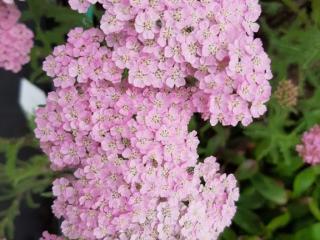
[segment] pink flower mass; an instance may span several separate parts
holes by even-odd
[[[117,239],[121,240],[156,239],[216,240],[225,227],[229,226],[236,211],[235,203],[240,196],[235,176],[222,173],[215,157],[199,158],[197,151],[199,142],[196,131],[188,132],[188,124],[194,113],[200,113],[204,120],[210,120],[211,125],[221,124],[235,126],[239,123],[246,126],[265,113],[271,90],[269,82],[272,76],[270,69],[270,60],[264,51],[261,40],[254,38],[254,33],[260,28],[256,22],[262,10],[257,0],[232,1],[228,0],[190,0],[120,0],[116,1],[96,0],[69,0],[71,8],[85,13],[92,4],[100,3],[105,10],[99,29],[74,29],[69,32],[66,44],[57,46],[44,62],[43,68],[53,80],[56,90],[48,95],[47,105],[37,110],[35,135],[40,139],[41,147],[51,160],[53,170],[70,172],[53,183],[53,193],[56,198],[53,207],[54,214],[63,221],[61,226],[63,235],[71,239]]]
[[[107,37],[116,40],[111,42],[107,41],[107,45],[114,48],[115,52],[112,57],[117,67],[122,70],[129,69],[128,82],[136,87],[143,88],[149,86],[157,88],[174,88],[188,85],[187,79],[194,79],[200,95],[207,106],[202,113],[214,125],[218,123],[235,126],[240,122],[245,126],[249,125],[254,118],[258,118],[266,112],[265,104],[270,99],[271,91],[269,81],[272,77],[270,66],[270,59],[264,51],[261,40],[254,37],[254,33],[258,31],[259,26],[256,22],[261,14],[261,7],[257,0],[243,0],[239,1],[227,0],[165,0],[161,1],[129,0],[108,1],[102,0],[69,0],[71,7],[81,12],[86,12],[91,4],[100,3],[105,10],[105,14],[102,18],[100,27]]]
[[[193,104],[196,87],[173,89],[135,88],[126,82],[126,78],[118,67],[114,67],[111,75],[109,66],[114,66],[111,51],[106,47],[98,43],[104,39],[103,32],[97,29],[83,30],[78,28],[71,31],[66,45],[56,47],[51,55],[45,61],[44,68],[49,76],[62,81],[54,81],[57,90],[49,94],[46,107],[37,109],[35,134],[40,140],[42,148],[50,158],[54,170],[72,169],[73,174],[57,179],[53,185],[53,192],[56,197],[53,208],[56,217],[63,218],[62,229],[65,236],[72,239],[216,239],[226,226],[230,225],[236,210],[235,203],[239,195],[234,176],[219,173],[219,166],[214,156],[200,161],[197,152],[199,142],[196,132],[188,132],[188,124],[196,109]]]
[[[33,45],[33,35],[32,31],[27,28],[26,25],[17,22],[20,17],[20,12],[14,4],[5,4],[0,0],[0,67],[13,72],[19,72],[24,64],[26,64],[30,59],[29,54]]]
[[[305,163],[313,165],[318,164],[320,163],[320,126],[318,125],[317,125],[313,127],[308,131],[303,134],[301,144],[297,145],[296,149],[302,158]]]
[[[65,240],[65,238],[51,234],[49,234],[46,230],[44,233],[43,231],[42,238],[41,236],[40,240]]]

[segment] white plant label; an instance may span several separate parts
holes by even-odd
[[[30,82],[26,79],[22,79],[20,84],[19,97],[19,104],[22,109],[28,118],[34,116],[35,110],[41,105],[47,104],[46,103],[46,96],[45,92]]]

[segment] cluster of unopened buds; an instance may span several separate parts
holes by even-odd
[[[37,110],[35,132],[45,153],[49,156],[54,170],[67,170],[72,173],[56,180],[53,185],[53,192],[56,197],[53,207],[54,215],[63,219],[62,226],[63,235],[71,239],[167,240],[216,240],[226,226],[230,225],[236,210],[235,203],[239,196],[235,176],[220,173],[219,165],[214,157],[199,159],[197,149],[199,142],[196,132],[188,132],[188,125],[193,114],[198,112],[213,125],[219,123],[235,126],[240,122],[246,126],[266,111],[265,104],[270,97],[270,61],[263,50],[261,41],[252,36],[258,29],[256,21],[261,12],[258,1],[248,0],[234,2],[230,0],[200,1],[165,0],[161,1],[122,1],[70,0],[71,7],[85,13],[90,5],[100,2],[107,11],[101,20],[101,30],[95,28],[86,30],[77,28],[69,32],[67,43],[55,48],[52,55],[48,56],[44,63],[44,69],[53,80],[56,90],[49,94],[46,106]],[[46,232],[42,239],[58,239]]]
[[[26,64],[30,59],[29,54],[33,45],[33,33],[26,25],[17,22],[20,17],[20,12],[13,2],[0,0],[0,68],[14,72],[19,72],[24,64]]]

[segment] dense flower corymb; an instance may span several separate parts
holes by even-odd
[[[297,146],[296,148],[300,155],[306,163],[314,165],[320,163],[320,126],[318,125],[317,125],[313,127],[308,131],[304,133],[302,139],[302,143],[298,145]]]
[[[174,239],[216,239],[223,229],[230,224],[235,211],[235,202],[238,198],[238,191],[235,178],[231,175],[222,175],[218,173],[219,167],[214,158],[207,158],[202,165],[198,163],[197,146],[199,142],[194,132],[188,133],[187,128],[192,112],[189,108],[187,90],[182,89],[176,92],[161,92],[148,89],[143,90],[118,86],[111,86],[106,82],[89,84],[77,84],[73,87],[58,90],[50,94],[47,107],[38,110],[36,135],[40,138],[43,149],[49,155],[55,169],[70,168],[76,169],[73,176],[58,179],[54,182],[53,193],[57,198],[53,207],[55,215],[63,218],[62,229],[65,235],[72,239],[84,238],[89,239]]]
[[[123,71],[117,67],[111,59],[112,51],[108,47],[104,45],[104,35],[99,29],[92,29],[84,31],[80,28],[77,28],[69,32],[67,44],[59,46],[54,49],[53,54],[46,58],[44,65],[44,69],[47,73],[48,76],[52,77],[55,87],[66,88],[74,85],[75,82],[85,83],[91,81],[101,81],[106,79],[113,83],[117,83],[121,82],[121,78]]]
[[[229,225],[236,209],[235,202],[238,198],[239,193],[234,176],[219,173],[219,166],[213,157],[205,159],[201,164],[198,159],[197,148],[199,141],[195,132],[188,133],[188,123],[195,110],[193,105],[196,88],[158,89],[147,87],[143,89],[130,86],[123,71],[115,65],[111,50],[101,43],[105,37],[100,30],[92,29],[85,31],[78,28],[68,34],[68,43],[55,49],[53,55],[47,58],[44,67],[48,75],[54,78],[56,91],[49,94],[46,107],[37,110],[35,134],[40,140],[43,149],[49,156],[55,170],[66,169],[74,173],[54,181],[53,192],[56,197],[53,207],[56,216],[63,218],[62,229],[65,236],[72,239],[166,239],[215,240],[225,227]]]
[[[20,71],[23,65],[29,61],[29,54],[31,49],[33,45],[33,35],[32,31],[28,29],[25,25],[17,22],[20,16],[20,12],[14,4],[6,4],[0,1],[0,67],[10,71],[16,72]]]
[[[224,125],[236,125],[239,121],[244,125],[251,123],[253,118],[259,117],[266,112],[265,103],[269,100],[271,93],[269,81],[272,76],[270,68],[270,59],[264,51],[261,40],[254,38],[254,33],[258,31],[259,26],[256,22],[261,12],[261,8],[257,0],[211,0],[191,1],[187,0],[165,1],[137,1],[69,0],[71,7],[84,13],[92,3],[98,2],[102,4],[106,12],[101,21],[101,28],[106,36],[108,46],[114,48],[112,58],[119,69],[129,69],[129,83],[137,87],[152,86],[156,88],[168,87],[172,88],[188,85],[188,79],[195,79],[203,102],[207,105],[204,109],[203,115],[210,119],[212,126],[220,122]]]
[[[194,240],[199,239],[215,240],[225,227],[231,225],[231,220],[236,211],[234,203],[238,198],[238,191],[235,178],[231,175],[221,175],[215,171],[216,163],[214,159],[207,159],[204,164],[198,164],[195,168],[193,174],[189,174],[185,169],[177,167],[172,169],[164,166],[150,166],[138,169],[133,168],[128,172],[122,172],[121,168],[127,169],[123,160],[114,161],[109,159],[102,163],[100,159],[96,157],[95,161],[83,168],[78,168],[74,178],[67,179],[63,178],[54,181],[54,193],[57,198],[53,207],[55,215],[63,218],[62,228],[65,235],[72,239],[84,238],[91,239],[186,239]],[[132,184],[128,179],[133,172],[137,171],[136,183]],[[202,178],[205,182],[201,183]]]

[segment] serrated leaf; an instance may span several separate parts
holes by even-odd
[[[272,139],[264,139],[260,141],[255,150],[256,159],[259,160],[260,160],[267,156],[272,150],[274,146]]]
[[[16,185],[20,183],[22,181],[26,180],[27,178],[34,177],[45,174],[47,171],[46,165],[47,166],[48,165],[48,161],[46,156],[42,155],[35,155],[27,162],[26,163],[23,167],[18,169],[16,177],[13,180],[13,184]]]
[[[9,178],[14,179],[15,175],[16,165],[18,154],[19,151],[23,143],[23,139],[20,139],[16,142],[15,142],[8,144],[6,151],[5,157],[6,157],[5,169],[6,173]]]
[[[292,156],[289,163],[286,163],[279,161],[275,170],[275,172],[278,176],[282,176],[289,177],[296,176],[296,171],[304,165],[304,164],[301,160],[301,159],[297,154],[296,156]]]

